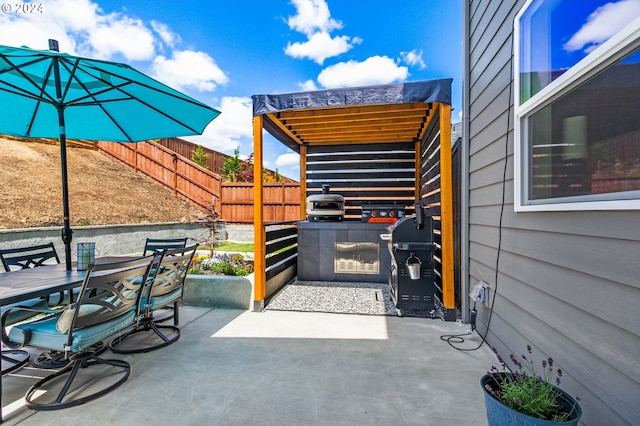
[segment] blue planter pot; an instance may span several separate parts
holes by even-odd
[[[572,426],[577,425],[582,414],[581,408],[575,399],[560,389],[561,395],[558,401],[559,405],[568,412],[574,407],[569,419],[563,422],[556,422],[535,418],[521,413],[506,406],[496,399],[485,389],[485,385],[489,385],[494,389],[498,389],[499,387],[494,376],[507,375],[511,373],[495,373],[497,374],[483,376],[480,383],[484,393],[486,412],[489,426]]]

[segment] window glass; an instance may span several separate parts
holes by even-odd
[[[529,199],[533,200],[623,192],[640,190],[640,52],[637,50],[593,77],[581,85],[545,106],[525,119],[529,159]]]
[[[520,104],[525,102],[556,79],[640,15],[640,0],[534,0],[519,19],[520,33],[520,61],[519,65],[520,75]]]

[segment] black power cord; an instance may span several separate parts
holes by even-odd
[[[452,335],[441,335],[440,339],[447,342],[453,348],[460,351],[473,351],[481,348],[486,341],[486,337],[489,332],[491,321],[493,315],[495,300],[498,289],[499,263],[501,251],[503,222],[506,198],[506,178],[508,166],[509,142],[509,134],[511,122],[511,102],[513,95],[514,65],[513,62],[514,45],[513,40],[514,29],[512,24],[511,38],[511,62],[508,103],[507,122],[505,137],[505,147],[504,162],[502,182],[502,194],[501,207],[498,225],[498,243],[495,267],[495,274],[494,278],[495,286],[489,308],[490,310],[484,335],[477,331],[476,326],[477,312],[475,308],[475,301],[470,317],[471,330],[469,330],[465,333]],[[455,346],[454,343],[465,343],[463,336],[467,336],[473,333],[473,331],[477,332],[481,339],[480,343],[476,347],[470,348],[463,348]]]
[[[475,301],[472,311],[471,309],[470,323],[471,329],[466,331],[465,333],[457,334],[445,335],[441,335],[440,339],[447,342],[451,346],[455,349],[465,351],[478,349],[464,349],[454,346],[453,343],[464,343],[464,336],[468,336],[472,334],[476,329],[476,325],[477,311],[475,307]]]

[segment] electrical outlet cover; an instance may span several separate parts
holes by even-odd
[[[488,284],[483,281],[481,281],[481,282],[475,285],[471,290],[469,296],[471,300],[481,302],[481,303],[485,301],[485,294],[486,296],[485,290],[487,286],[488,288]]]

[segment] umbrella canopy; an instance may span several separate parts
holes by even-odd
[[[71,269],[71,230],[69,224],[66,155],[66,138],[123,142],[134,142],[157,138],[175,137],[201,134],[205,128],[220,112],[155,80],[125,64],[79,57],[58,52],[58,46],[56,40],[49,40],[49,51],[0,46],[0,133],[29,138],[59,138],[61,150],[62,184],[64,227],[62,231],[67,269]]]

